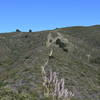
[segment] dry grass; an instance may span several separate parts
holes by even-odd
[[[44,96],[49,97],[53,98],[51,99],[54,100],[70,100],[72,96],[73,98],[74,94],[75,93],[73,93],[66,88],[65,87],[65,82],[64,78],[59,79],[57,72],[52,72],[52,70],[50,70],[47,74],[46,69],[45,71],[47,64],[48,66],[49,59],[50,58],[48,58],[44,65],[42,67],[41,65],[42,71],[43,84],[44,90]],[[50,56],[48,57],[52,56],[52,51],[53,53],[52,49],[49,55]]]

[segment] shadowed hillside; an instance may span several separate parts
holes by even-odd
[[[67,88],[75,93],[75,95],[74,99],[77,100],[100,100],[100,25],[95,25],[97,26],[85,27],[79,26],[75,27],[59,28],[52,30],[37,32],[14,32],[10,33],[0,34],[0,100],[3,100],[8,97],[7,100],[44,100],[42,94],[41,83],[42,85],[41,72],[41,67],[49,56],[49,52],[53,49],[53,56],[48,63],[48,65],[46,69],[48,71],[51,69],[56,72],[59,73],[59,77],[64,77],[65,79],[66,86]],[[28,98],[26,99],[24,98],[24,94]],[[9,94],[10,95],[11,94],[11,98],[7,95]],[[16,94],[11,93],[10,92],[12,91]],[[18,95],[21,94],[21,96]]]

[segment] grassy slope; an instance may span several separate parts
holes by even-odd
[[[68,49],[68,53],[64,52],[61,48],[57,47],[53,47],[54,51],[53,54],[55,59],[51,59],[47,70],[51,69],[51,68],[59,73],[59,77],[64,77],[66,80],[66,87],[75,92],[75,97],[80,100],[99,100],[100,98],[100,66],[100,58],[99,60],[100,54],[100,26],[98,25],[99,26],[85,27],[75,27],[63,28],[49,31],[35,32],[30,33],[26,32],[16,33],[17,32],[6,34],[0,34],[0,86],[0,91],[2,95],[0,95],[3,99],[3,95],[5,98],[5,95],[3,90],[7,91],[6,90],[1,88],[7,87],[11,87],[9,88],[16,92],[15,93],[13,97],[16,98],[15,96],[18,95],[17,97],[19,97],[18,100],[23,100],[20,98],[22,98],[26,99],[23,97],[23,93],[27,93],[24,95],[27,95],[31,98],[28,100],[32,100],[34,93],[36,97],[37,94],[39,95],[37,97],[42,98],[41,92],[41,73],[40,75],[41,70],[40,68],[42,64],[44,64],[45,61],[48,56],[49,51],[50,52],[51,48],[46,48],[45,44],[47,40],[47,36],[50,31],[53,35],[57,32],[59,32],[64,35],[64,37],[68,38],[68,39],[70,43]],[[89,53],[91,56],[90,61],[88,61],[87,56]],[[38,92],[36,95],[35,93],[36,91]],[[10,99],[7,100],[12,100],[9,96]],[[94,60],[98,59],[98,61]]]

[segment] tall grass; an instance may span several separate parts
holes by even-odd
[[[57,72],[53,72],[51,69],[47,74],[46,69],[45,71],[47,64],[48,66],[49,59],[50,58],[48,58],[44,65],[40,67],[43,68],[40,70],[42,70],[41,74],[42,73],[43,82],[44,92],[44,96],[52,98],[52,100],[70,100],[72,96],[73,98],[74,94],[71,90],[70,92],[66,87],[65,89],[65,82],[64,78],[62,78],[60,79]],[[52,56],[53,51],[52,49],[49,55],[50,56],[48,57]]]

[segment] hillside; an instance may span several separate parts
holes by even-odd
[[[41,75],[41,67],[45,62],[49,55],[48,55],[51,50],[53,50],[53,57],[49,62],[46,70],[48,71],[51,69],[56,72],[59,73],[59,77],[64,77],[66,81],[66,87],[70,90],[72,90],[75,94],[75,100],[100,100],[100,25],[96,25],[94,26],[84,27],[80,26],[72,27],[59,28],[52,30],[43,31],[37,32],[15,32],[0,34],[0,100],[17,100],[9,98],[8,95],[9,94],[8,90],[4,90],[6,91],[5,93],[3,88],[9,88],[16,93],[37,95],[38,96],[34,99],[30,98],[31,99],[21,99],[20,97],[20,100],[44,100],[42,99],[41,86],[42,82]],[[12,95],[12,96],[16,97],[18,96]],[[8,97],[8,99],[4,99],[6,98]]]

